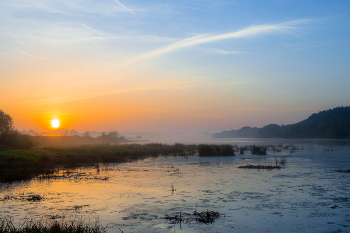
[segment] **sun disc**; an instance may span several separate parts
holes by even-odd
[[[51,119],[51,124],[53,128],[58,128],[60,124],[60,121],[56,119],[52,120]]]

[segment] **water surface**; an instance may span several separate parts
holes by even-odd
[[[111,232],[261,232],[350,232],[350,203],[349,186],[350,174],[335,172],[336,169],[350,169],[350,151],[344,146],[308,142],[297,146],[305,150],[299,150],[294,153],[274,153],[264,156],[246,154],[233,157],[159,157],[131,163],[103,165],[99,169],[93,167],[74,170],[70,172],[61,171],[62,177],[1,185],[0,196],[3,200],[0,204],[0,217],[12,217],[16,223],[26,218],[65,219],[82,218],[93,222],[97,219]],[[199,212],[206,210],[219,212],[222,216],[212,224],[207,224],[192,222],[188,224],[170,224],[163,216],[172,214]],[[288,158],[286,168],[278,170],[255,170],[239,169],[238,166],[244,164],[274,164],[274,158],[284,157]],[[32,200],[33,195],[39,195],[44,198],[39,201]],[[245,141],[239,143],[248,145]]]

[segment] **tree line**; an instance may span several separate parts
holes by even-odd
[[[213,138],[235,137],[280,138],[313,138],[336,139],[350,139],[350,106],[344,107],[342,106],[312,114],[311,116],[304,120],[294,124],[282,126],[275,124],[270,124],[260,128],[243,127],[242,129],[238,130],[224,131],[221,133],[212,134]]]
[[[128,141],[124,136],[120,136],[117,131],[103,132],[98,137],[92,137],[89,132],[85,132],[82,136],[75,135],[71,136],[46,136],[34,135],[34,136],[24,133],[18,131],[14,126],[13,120],[11,116],[0,110],[0,150],[9,148],[16,149],[28,149],[32,148],[37,145],[45,146],[64,145],[74,145],[97,144],[116,144]]]

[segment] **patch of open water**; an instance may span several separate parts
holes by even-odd
[[[95,168],[83,168],[75,170],[64,177],[54,179],[38,180],[9,184],[0,184],[0,218],[12,217],[16,223],[26,218],[62,219],[81,218],[93,220],[98,219],[102,225],[107,225],[110,232],[245,232],[350,232],[350,174],[334,172],[338,169],[350,169],[350,151],[341,147],[337,150],[325,152],[320,149],[298,151],[288,155],[277,154],[264,156],[254,155],[237,155],[233,157],[162,157],[129,163],[103,165],[99,171]],[[208,210],[220,212],[221,218],[210,224],[192,222],[188,224],[172,224],[165,219],[165,215],[199,212]],[[238,166],[244,164],[274,164],[274,157],[287,157],[287,166],[279,170],[265,170],[239,169]],[[42,201],[30,199],[34,195],[41,195]]]

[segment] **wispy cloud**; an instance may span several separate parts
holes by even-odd
[[[247,53],[243,51],[229,51],[217,49],[213,51],[216,53],[222,54],[226,55],[233,54],[238,54]]]
[[[312,21],[308,19],[302,19],[300,20],[295,20],[282,23],[278,24],[266,24],[247,27],[237,31],[228,33],[220,34],[203,34],[199,35],[176,42],[164,48],[152,51],[148,53],[141,55],[122,64],[120,67],[124,67],[129,65],[137,61],[152,57],[154,57],[176,50],[197,45],[207,43],[230,39],[239,38],[243,38],[252,36],[256,36],[262,34],[266,34],[279,32],[283,32],[287,33],[296,28],[295,26]]]
[[[131,13],[136,17],[136,16],[133,11],[128,8],[117,0],[114,0],[114,2],[115,2],[121,6],[126,10],[130,12]]]
[[[56,104],[59,103],[76,101],[80,100],[91,99],[99,97],[104,96],[119,94],[131,92],[148,91],[164,90],[175,91],[181,90],[203,88],[217,86],[227,86],[242,85],[250,83],[248,82],[217,82],[213,83],[211,82],[207,82],[209,77],[204,77],[195,77],[183,79],[174,79],[162,81],[147,85],[136,87],[127,88],[123,88],[118,90],[109,91],[85,92],[73,93],[65,95],[57,96],[53,96],[49,93],[46,93],[41,96],[41,98],[35,98],[36,106]],[[19,99],[18,102],[23,102],[23,99]]]

